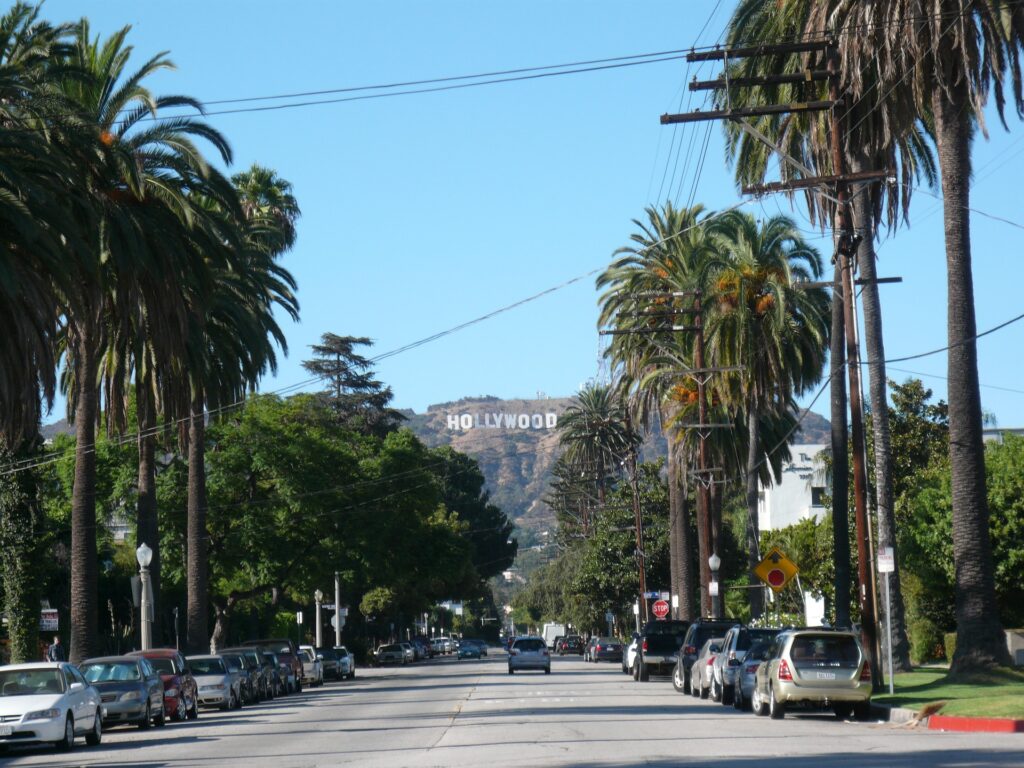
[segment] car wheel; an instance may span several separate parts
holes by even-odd
[[[639,681],[639,661],[634,661],[634,663],[631,670],[634,681]]]
[[[712,675],[709,688],[709,695],[712,701],[717,703],[722,701],[722,694],[715,678],[713,674]]]
[[[510,667],[508,669],[508,673],[509,675],[513,675],[514,674],[514,670]]]
[[[151,706],[147,701],[147,703],[143,719],[138,724],[139,730],[148,730],[152,725],[152,717]]]
[[[74,746],[75,737],[74,730],[74,723],[73,716],[69,713],[66,719],[63,737],[55,743],[56,747],[62,751],[70,751]]]
[[[746,706],[742,696],[742,688],[738,681],[734,687],[733,698],[733,705],[736,710],[741,711],[745,710]]]
[[[843,720],[849,718],[853,711],[853,707],[850,703],[844,702],[838,702],[833,705],[833,709],[836,719]]]
[[[179,696],[177,700],[177,706],[175,712],[172,717],[173,720],[180,722],[185,720],[187,716],[187,712],[183,696]]]
[[[785,707],[777,698],[773,686],[770,687],[769,710],[769,715],[771,719],[783,719],[785,715]]]
[[[710,683],[708,687],[704,687],[702,683],[699,687],[699,699],[708,699],[711,692]]]
[[[234,696],[233,692],[229,694],[228,701],[220,706],[220,711],[228,711],[234,708]]]
[[[752,695],[752,701],[751,703],[754,714],[758,716],[763,716],[767,713],[767,709],[761,694],[755,683],[755,686]]]
[[[734,689],[731,687],[727,687],[723,684],[720,688],[721,703],[724,705],[729,705],[733,703]]]
[[[86,736],[86,743],[90,746],[97,746],[101,744],[102,738],[102,713],[100,708],[97,708],[94,719],[94,724],[92,729]]]
[[[356,674],[355,670],[353,669],[354,670],[349,673],[348,678],[350,680],[355,678]]]
[[[157,727],[161,727],[165,726],[167,719],[165,708],[162,705],[158,716],[154,719],[154,723]]]
[[[683,681],[683,692],[689,694],[691,693],[691,682],[692,676],[687,670],[684,664],[684,668],[682,673]]]
[[[642,662],[640,662],[639,667],[639,681],[644,682],[648,682],[650,678],[650,673],[648,667]]]
[[[191,708],[187,712],[186,719],[193,720],[197,720],[199,715],[198,704],[197,698],[194,696],[192,700],[192,704]]]
[[[678,692],[684,692],[685,684],[681,674],[680,665],[677,663],[675,667],[673,668],[672,679],[674,689]]]
[[[698,683],[694,678],[692,672],[689,680],[690,686],[690,694],[695,698],[700,698],[700,687]]]
[[[548,667],[544,669],[545,674],[549,674],[551,673],[551,669],[552,668]]]
[[[855,718],[861,721],[865,721],[871,719],[871,709],[869,700],[855,704],[853,709]]]

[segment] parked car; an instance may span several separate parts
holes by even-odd
[[[736,671],[732,701],[735,708],[742,711],[749,710],[754,687],[757,669],[771,651],[773,640],[762,640],[754,642],[746,652]]]
[[[164,704],[164,683],[145,657],[111,656],[89,659],[77,666],[85,680],[99,692],[103,711],[103,727],[124,723],[135,724],[141,729],[148,729],[151,725],[164,726],[166,719]]]
[[[756,672],[752,701],[753,710],[760,715],[768,713],[774,719],[781,719],[791,706],[822,707],[831,706],[837,718],[845,718],[853,714],[860,720],[869,717],[872,688],[870,664],[857,636],[851,632],[827,630],[785,630],[777,636],[769,653]]]
[[[560,650],[562,642],[565,640],[565,635],[556,635],[553,640],[550,649],[556,652]]]
[[[604,661],[621,662],[623,657],[623,644],[619,641],[613,638],[605,637],[596,637],[591,639],[584,653],[584,660],[596,663],[599,661]]]
[[[779,633],[780,629],[764,628],[751,628],[741,625],[736,625],[725,634],[720,652],[717,656],[713,665],[710,692],[710,698],[714,701],[727,705],[732,703],[736,676],[746,653],[751,644],[759,640],[771,640]]]
[[[569,635],[562,639],[560,643],[556,643],[559,655],[573,654],[582,655],[584,650],[582,638],[578,635]]]
[[[242,707],[241,678],[232,672],[221,655],[196,655],[188,657],[188,663],[198,686],[200,703],[204,706],[215,706],[224,711]]]
[[[743,623],[735,619],[718,619],[698,618],[691,623],[688,628],[677,658],[676,670],[673,674],[673,686],[678,692],[691,693],[689,676],[694,662],[700,650],[707,641],[713,637],[722,638],[731,627]]]
[[[413,638],[413,642],[417,647],[421,649],[423,659],[431,659],[436,655],[435,650],[431,642],[430,638],[421,635]]]
[[[651,675],[664,676],[671,676],[675,667],[677,653],[683,639],[682,634],[653,632],[641,637],[632,670],[634,680],[644,682],[648,681]]]
[[[640,640],[640,634],[634,631],[631,641],[627,646],[623,654],[622,661],[622,672],[626,674],[632,674],[632,672],[639,646]]]
[[[267,674],[270,685],[273,692],[273,697],[285,696],[290,692],[290,688],[288,684],[288,671],[290,668],[290,664],[283,669],[278,657],[278,654],[265,648],[259,648],[262,654],[265,674]]]
[[[225,652],[220,654],[229,670],[238,677],[241,699],[244,704],[251,704],[257,702],[259,698],[256,679],[245,658],[242,654]]]
[[[295,653],[281,651],[275,654],[277,658],[279,668],[287,689],[286,693],[300,693],[302,689],[303,666],[301,661]]]
[[[511,676],[516,671],[528,669],[535,669],[542,670],[549,675],[551,671],[551,658],[545,640],[540,637],[530,636],[517,638],[513,643],[509,651],[508,664],[508,672]]]
[[[398,644],[402,647],[407,663],[414,663],[416,659],[415,651],[410,642],[402,642]]]
[[[297,650],[297,645],[291,638],[270,638],[266,639],[255,639],[242,642],[242,646],[255,646],[265,648],[274,652],[286,652],[294,654]]]
[[[320,658],[324,677],[329,679],[340,680],[342,676],[340,670],[338,653],[335,649],[326,647],[314,648],[311,646],[300,646],[300,650],[304,648],[308,650],[313,650],[316,655]]]
[[[474,647],[478,653],[480,658],[488,655],[488,647],[485,641],[473,638],[465,638],[460,641],[460,651],[463,645],[468,644]]]
[[[277,691],[276,673],[269,660],[259,648],[250,646],[222,649],[221,654],[238,654],[245,660],[247,669],[249,673],[257,701],[273,699]]]
[[[103,707],[99,691],[88,682],[75,666],[61,662],[9,665],[0,667],[0,745],[40,743],[52,743],[62,750],[72,750],[77,736],[84,736],[88,745],[99,745],[102,740]]]
[[[378,647],[375,655],[377,663],[382,665],[387,664],[398,664],[402,665],[407,664],[407,657],[404,650],[400,644],[386,644]]]
[[[432,654],[429,642],[420,637],[413,637],[410,641],[414,651],[415,660],[426,660],[430,658]]]
[[[324,672],[321,658],[310,648],[301,648],[298,652],[298,657],[303,669],[302,678],[301,683],[309,685],[313,687],[318,687],[323,685]]]
[[[336,646],[332,649],[337,653],[339,665],[339,674],[341,678],[352,679],[356,676],[355,667],[355,660],[353,655],[349,652],[345,646]]]
[[[180,721],[198,718],[198,691],[196,682],[189,670],[184,656],[176,649],[150,649],[152,650],[130,652],[127,656],[141,656],[147,659],[152,667],[159,673],[164,685],[164,707],[173,720]]]
[[[723,637],[709,639],[705,642],[691,667],[690,680],[690,690],[693,697],[708,698],[710,691],[712,671],[715,659],[722,649]]]

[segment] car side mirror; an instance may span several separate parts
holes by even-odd
[[[321,661],[324,660],[324,656],[322,654],[318,654],[316,657],[316,659]]]
[[[82,691],[85,689],[85,685],[79,682],[72,682],[69,687],[69,692],[73,693],[77,693]]]

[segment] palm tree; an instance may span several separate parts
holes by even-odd
[[[849,171],[896,168],[898,184],[861,184],[854,188],[852,211],[853,225],[862,238],[856,258],[865,284],[861,293],[870,379],[869,397],[873,414],[883,414],[874,424],[875,501],[877,507],[880,545],[895,546],[892,464],[888,425],[886,383],[880,302],[876,277],[874,241],[877,227],[884,217],[890,228],[906,215],[914,185],[922,179],[933,185],[936,171],[928,142],[928,128],[921,120],[899,129],[871,103],[859,100],[847,100],[843,107],[848,133],[844,150]],[[833,174],[828,116],[822,112],[758,118],[756,127],[778,144],[791,161],[783,159],[779,166],[784,179],[800,176],[799,164],[817,174]],[[833,27],[809,21],[815,4],[806,0],[790,0],[780,3],[757,0],[742,0],[730,25],[729,42],[786,42],[803,33],[819,40]],[[837,558],[837,621],[849,624],[846,582],[849,570],[844,542],[848,540],[846,473],[833,472],[833,495]],[[762,182],[774,150],[731,123],[728,129],[738,182]],[[744,60],[733,69],[735,75],[760,75],[825,67],[817,55],[784,54]],[[832,373],[832,450],[837,470],[846,464],[846,401],[843,368],[834,366]],[[892,610],[889,623],[897,668],[909,668],[910,663],[899,574],[889,574]],[[827,92],[811,92],[805,84],[737,91],[729,95],[734,104],[778,102],[827,97]],[[830,221],[834,214],[831,198],[810,192],[804,195],[812,220]],[[842,301],[837,291],[832,330],[834,363],[844,362]],[[878,87],[879,74],[869,61],[858,74],[863,81]],[[855,26],[848,33],[839,28],[839,40],[847,41],[860,33]]]
[[[671,331],[671,311],[684,311],[682,299],[667,300],[666,293],[692,291],[711,242],[702,205],[680,210],[667,202],[661,209],[646,208],[646,221],[633,220],[637,230],[630,238],[634,244],[615,251],[616,258],[597,281],[597,287],[606,289],[601,298],[600,326],[613,326],[618,332],[606,352],[619,370],[618,383],[640,424],[646,429],[653,415],[657,415],[667,438],[670,518],[670,565],[672,593],[679,595],[679,616],[690,620],[700,613],[694,601],[697,590],[692,569],[693,545],[690,539],[689,489],[690,457],[685,437],[667,428],[680,412],[680,404],[669,395],[686,378],[685,369],[690,368],[691,341],[688,337]],[[676,352],[682,361],[678,369],[657,377],[646,376],[654,359],[664,357],[668,349]],[[702,539],[698,546],[702,552],[707,545]],[[658,332],[659,325],[667,329]]]
[[[951,668],[953,673],[1009,661],[996,606],[984,467],[983,426],[977,368],[976,333],[969,228],[971,143],[979,127],[984,131],[984,110],[991,92],[1002,120],[1005,106],[1005,83],[1009,81],[1017,114],[1024,114],[1024,92],[1021,88],[1021,51],[1024,46],[1024,7],[995,0],[943,0],[927,8],[915,0],[882,0],[864,4],[848,0],[794,0],[781,6],[810,7],[805,28],[796,31],[849,30],[840,36],[841,87],[848,100],[883,129],[865,133],[875,148],[909,135],[921,119],[933,128],[941,178],[946,249],[950,440],[953,510],[953,543],[956,577],[958,644]],[[850,133],[848,141],[857,142],[859,137]]]
[[[227,243],[231,232],[239,229],[244,235],[234,246],[238,249],[235,268],[216,273],[216,289],[206,303],[194,306],[190,328],[190,353],[184,371],[190,385],[190,415],[188,423],[187,580],[187,647],[197,650],[209,644],[209,610],[206,513],[205,426],[207,413],[240,402],[266,372],[276,370],[275,344],[287,353],[287,342],[272,312],[277,306],[297,321],[298,303],[294,293],[296,286],[291,274],[277,263],[278,256],[294,243],[294,222],[299,213],[287,181],[254,166],[260,173],[239,174],[232,179],[237,191],[238,212],[225,207],[223,203],[212,204],[212,211],[219,214]],[[209,244],[210,250],[218,246],[214,237]],[[252,183],[252,177],[258,175],[260,184]]]
[[[193,100],[178,96],[155,98],[142,84],[152,74],[172,66],[163,53],[153,57],[135,71],[127,70],[132,50],[125,42],[130,28],[125,27],[104,41],[91,38],[87,20],[78,24],[60,85],[76,121],[64,128],[77,150],[76,157],[86,196],[98,220],[98,227],[87,221],[80,228],[92,251],[88,289],[66,297],[61,306],[66,320],[66,360],[69,412],[76,422],[76,456],[72,508],[72,658],[77,660],[95,653],[96,591],[95,438],[100,404],[101,362],[107,349],[143,313],[148,337],[156,344],[157,356],[169,359],[181,354],[186,336],[189,286],[204,274],[204,262],[185,246],[192,212],[186,191],[217,177],[191,142],[192,135],[208,140],[227,160],[231,154],[222,136],[210,127],[189,117],[145,123],[163,107],[200,106]],[[124,379],[121,371],[107,378],[107,391],[117,395]],[[109,399],[108,417],[116,421],[120,396]]]
[[[803,239],[792,221],[780,215],[760,223],[747,212],[731,211],[716,222],[716,232],[721,239],[725,256],[706,265],[711,289],[708,334],[709,357],[719,366],[741,368],[736,375],[747,429],[746,486],[748,556],[751,586],[758,584],[752,572],[759,561],[757,514],[762,446],[760,427],[765,416],[789,412],[793,398],[802,394],[820,380],[828,343],[830,315],[828,297],[822,289],[801,288],[798,282],[819,278],[822,268],[818,254]],[[763,609],[761,590],[749,589],[752,616],[759,617]]]

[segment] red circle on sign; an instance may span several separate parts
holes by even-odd
[[[663,619],[669,614],[669,605],[667,601],[663,600],[658,600],[652,604],[652,611],[655,617],[659,619]]]
[[[778,587],[784,585],[786,578],[785,573],[779,569],[772,569],[767,575],[767,581],[771,586]]]

